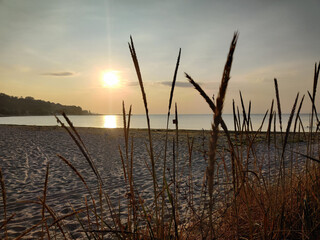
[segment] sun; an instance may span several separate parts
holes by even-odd
[[[118,75],[116,71],[108,71],[103,73],[103,86],[106,87],[115,87],[119,85],[119,79]]]

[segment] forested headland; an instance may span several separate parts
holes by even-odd
[[[41,115],[49,115],[58,114],[64,111],[68,115],[86,115],[91,114],[90,111],[84,110],[79,106],[69,106],[42,100],[37,100],[29,96],[24,98],[22,97],[16,97],[7,95],[3,93],[0,93],[0,116],[25,116],[32,115],[36,116]]]

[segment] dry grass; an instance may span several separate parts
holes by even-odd
[[[49,164],[45,175],[43,193],[34,203],[41,206],[41,220],[23,232],[15,239],[21,239],[36,229],[41,228],[41,239],[72,238],[72,233],[64,224],[64,219],[77,218],[83,237],[89,239],[113,238],[118,239],[316,239],[320,232],[320,178],[319,155],[315,148],[319,148],[319,122],[315,103],[320,64],[315,66],[312,95],[309,92],[312,108],[310,132],[306,133],[300,119],[300,111],[305,98],[302,96],[298,109],[299,93],[295,99],[285,133],[282,130],[282,117],[279,89],[276,78],[274,79],[277,113],[272,99],[270,110],[265,113],[261,126],[256,132],[252,131],[251,112],[251,100],[247,110],[240,91],[242,114],[233,100],[234,132],[229,131],[222,117],[223,107],[229,81],[233,57],[239,33],[234,33],[216,101],[210,99],[200,86],[186,73],[186,77],[213,110],[213,121],[209,143],[202,141],[203,158],[209,160],[200,193],[194,190],[192,170],[193,166],[194,137],[187,135],[187,159],[183,159],[179,154],[181,147],[181,136],[184,132],[179,131],[178,108],[175,103],[175,132],[169,134],[168,128],[175,85],[180,62],[181,48],[178,55],[169,98],[167,121],[163,158],[162,181],[156,175],[155,157],[150,124],[148,104],[137,56],[132,37],[130,40],[129,47],[138,79],[145,108],[148,130],[147,155],[144,160],[153,180],[153,204],[146,204],[142,196],[137,190],[133,173],[134,139],[130,133],[131,105],[128,115],[123,102],[124,147],[119,147],[119,157],[122,163],[124,179],[126,184],[127,200],[126,204],[117,208],[105,191],[105,185],[79,133],[65,114],[63,115],[69,127],[65,126],[59,118],[56,119],[68,133],[80,150],[97,179],[98,194],[93,194],[85,179],[69,160],[60,155],[57,157],[67,165],[81,181],[90,198],[84,197],[83,208],[75,210],[71,213],[59,217],[47,203],[46,197],[49,181]],[[7,228],[15,215],[7,216],[5,179],[0,168],[0,181],[2,192],[3,213],[0,223],[0,238],[9,239]],[[181,192],[181,178],[184,174],[187,178],[187,195]],[[300,152],[293,147],[300,142],[307,144],[307,152]],[[168,152],[172,151],[172,161],[170,173],[167,172]],[[180,167],[180,160],[188,163],[188,173],[183,173]],[[125,217],[121,217],[120,210],[124,207],[128,210]],[[266,121],[268,125],[267,132],[260,132]],[[276,132],[277,118],[279,119],[280,133]],[[200,201],[194,201],[196,194],[201,194]],[[172,141],[173,148],[168,150],[168,143]],[[261,145],[267,154],[261,154]],[[317,128],[313,131],[314,120]]]

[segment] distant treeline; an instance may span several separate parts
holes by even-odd
[[[43,115],[49,115],[58,114],[64,112],[69,115],[86,115],[91,113],[85,110],[78,106],[68,106],[54,103],[47,101],[40,100],[36,100],[32,97],[20,98],[7,95],[3,93],[0,93],[0,116],[12,116]]]

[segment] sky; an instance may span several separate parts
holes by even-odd
[[[263,113],[270,107],[272,99],[275,99],[274,78],[278,79],[281,102],[283,112],[290,112],[297,92],[303,95],[312,89],[314,68],[314,64],[320,60],[319,0],[298,1],[294,0],[261,1],[257,0],[172,0],[97,0],[93,1],[75,0],[0,0],[0,92],[14,96],[22,97],[31,96],[35,98],[67,105],[77,105],[94,113],[115,114],[122,112],[122,100],[127,106],[132,105],[134,115],[144,113],[143,101],[128,46],[130,35],[133,37],[147,96],[149,110],[153,115],[167,113],[172,79],[179,50],[181,48],[181,59],[173,101],[177,103],[179,114],[206,114],[212,112],[198,92],[187,82],[184,72],[188,73],[211,96],[217,96],[224,66],[232,37],[235,31],[240,31],[225,103],[224,113],[232,113],[232,99],[240,106],[239,92],[241,90],[246,107],[251,99],[253,113]],[[109,88],[103,81],[103,72],[114,71],[119,79],[119,85]],[[304,112],[310,112],[310,101],[306,97]]]

